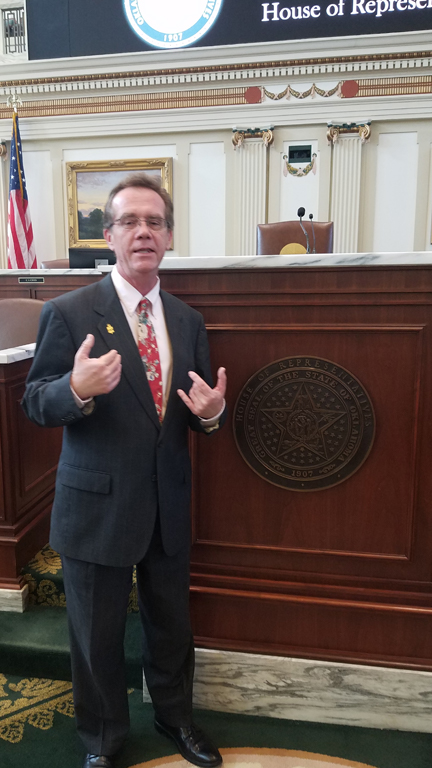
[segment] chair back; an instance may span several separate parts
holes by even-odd
[[[30,343],[35,342],[37,334],[39,322],[39,318],[44,302],[39,300],[22,298],[8,298],[4,299],[0,299],[0,349],[4,349]]]
[[[58,259],[54,260],[47,260],[40,263],[40,268],[45,269],[69,269],[70,267],[69,259]]]
[[[270,224],[262,224],[257,226],[257,255],[274,255],[282,252],[291,253],[305,253],[307,245],[306,238],[298,221],[279,222]],[[315,253],[333,253],[333,222],[314,222],[315,242]],[[308,234],[310,246],[310,252],[312,253],[314,245],[311,222],[303,220],[303,225]]]

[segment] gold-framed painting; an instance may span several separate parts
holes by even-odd
[[[66,163],[69,248],[108,248],[103,235],[103,213],[106,201],[111,190],[126,176],[137,171],[143,171],[151,175],[156,175],[160,177],[162,185],[172,197],[172,158],[74,162]]]

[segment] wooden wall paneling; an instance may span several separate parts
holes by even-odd
[[[203,647],[261,653],[353,663],[374,664],[431,670],[430,640],[432,628],[432,609],[414,610],[405,605],[385,605],[364,601],[358,603],[332,599],[319,600],[315,598],[276,596],[267,593],[212,590],[193,587],[192,611],[196,643]]]
[[[5,285],[1,285],[0,290],[0,299],[9,298],[32,298],[31,290],[25,287],[12,285],[7,283]]]
[[[0,277],[0,300],[3,298],[32,298],[45,301],[56,297],[66,292],[86,285],[92,282],[103,278],[104,274],[73,274],[73,272],[65,274],[49,274],[38,275],[33,278],[34,282],[30,282],[32,278],[26,277],[29,282],[23,283],[19,283],[19,277],[15,274],[2,274]],[[44,283],[36,282],[36,277],[43,277]]]
[[[299,355],[321,350],[321,356],[339,363],[357,375],[370,393],[380,417],[372,453],[362,469],[342,485],[312,494],[294,494],[270,484],[255,475],[239,454],[231,430],[220,435],[228,480],[219,486],[215,477],[214,503],[220,510],[217,517],[203,516],[197,529],[197,542],[215,541],[257,546],[295,552],[360,554],[364,557],[405,559],[409,556],[412,507],[411,489],[418,410],[417,396],[419,348],[422,329],[418,327],[386,329],[361,327],[296,329],[253,328],[249,330],[218,333],[211,330],[212,347],[218,360],[224,360],[231,371],[230,395],[237,395],[250,375],[267,363],[292,354]],[[397,389],[393,388],[392,355],[400,354],[406,363],[397,383]],[[381,476],[379,485],[374,485],[375,466],[393,468],[399,461],[402,471]],[[215,450],[205,442],[200,447],[202,461],[197,465],[197,472],[207,475],[206,449]],[[381,353],[382,371],[373,368],[367,372],[368,361]],[[383,523],[381,519],[398,502],[400,515]],[[249,507],[244,502],[252,495],[257,512],[252,523]],[[233,413],[236,398],[231,396],[228,403]],[[400,445],[399,430],[406,436]]]
[[[20,403],[24,390],[26,376],[32,360],[26,360],[0,366],[0,433],[1,455],[0,542],[0,586],[12,588],[20,587],[20,570],[48,539],[49,516],[54,494],[55,474],[61,442],[61,429],[45,429],[38,427],[27,420],[21,408]]]
[[[21,588],[21,569],[48,540],[49,532],[49,519],[53,499],[56,469],[61,446],[61,430],[39,428],[26,419],[20,404],[31,359],[7,365],[0,365],[0,588]],[[7,274],[0,276],[0,298],[32,298],[47,300],[100,279],[103,275],[50,275],[43,275],[44,283],[36,282],[40,275],[26,276],[26,283],[20,283],[18,275]]]

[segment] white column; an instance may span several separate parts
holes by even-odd
[[[256,255],[256,230],[258,224],[266,223],[267,171],[267,149],[262,139],[259,139],[245,139],[242,145],[234,151],[234,179],[235,235],[234,239],[236,255]]]
[[[0,159],[0,269],[7,269],[7,213],[8,207],[9,183],[9,164],[10,160],[9,149],[5,160],[2,156]],[[5,141],[0,138],[0,142]]]
[[[360,137],[357,133],[356,135],[340,136],[333,147],[332,189],[331,198],[331,219],[334,223],[334,253],[355,253],[358,249],[359,210],[360,204],[361,160],[362,143]]]

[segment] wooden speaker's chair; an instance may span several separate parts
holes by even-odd
[[[31,343],[36,341],[37,332],[39,323],[39,318],[44,302],[39,300],[22,298],[11,298],[7,299],[0,299],[0,349],[4,349]]]
[[[39,266],[43,269],[70,269],[69,259],[57,259],[55,260],[49,260],[41,262]]]
[[[306,238],[298,220],[257,225],[257,255],[264,255],[306,253],[307,247]],[[333,253],[333,222],[314,222],[315,240],[315,253]],[[303,221],[303,226],[308,234],[311,254],[314,246],[311,221]]]

